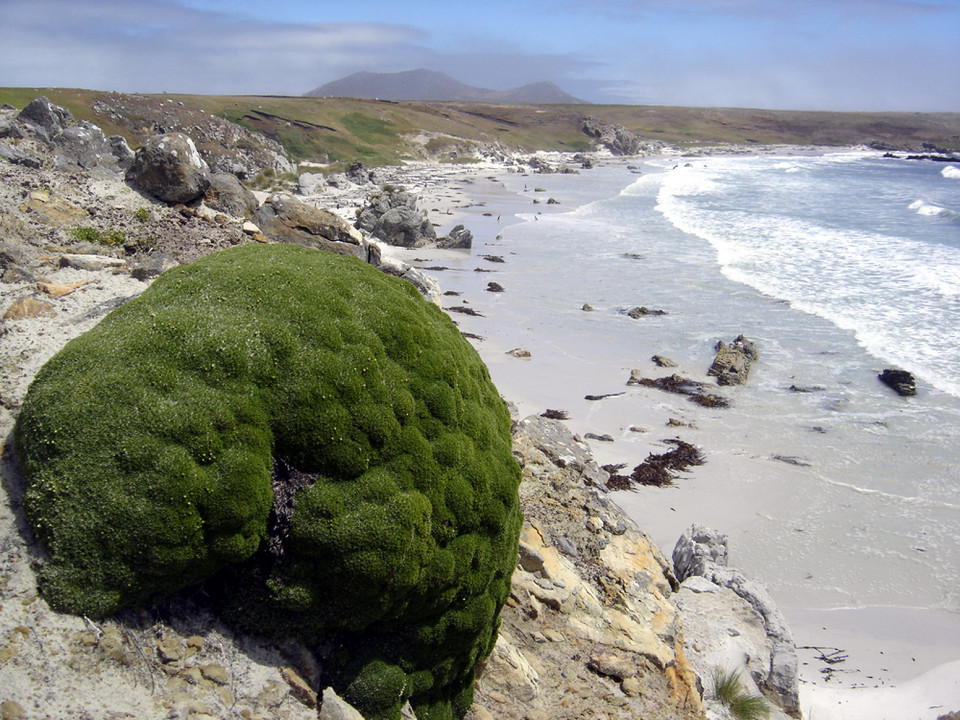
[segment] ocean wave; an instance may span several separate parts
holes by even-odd
[[[957,304],[960,288],[954,278],[960,278],[960,252],[946,245],[850,227],[842,227],[817,217],[793,217],[774,199],[768,209],[744,209],[745,186],[736,179],[723,185],[724,176],[697,168],[666,173],[657,196],[656,209],[679,230],[707,241],[714,248],[721,271],[730,279],[755,288],[767,296],[784,300],[799,310],[821,317],[842,329],[852,332],[861,346],[877,359],[903,367],[940,391],[960,397],[960,308]],[[921,214],[949,211],[921,200],[910,207]]]
[[[941,174],[944,177],[950,179],[960,179],[960,168],[951,165],[947,165],[942,169]]]
[[[919,215],[931,217],[942,217],[949,218],[953,217],[957,214],[944,207],[918,199],[911,203],[907,208],[914,211]]]

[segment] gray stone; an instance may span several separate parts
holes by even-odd
[[[228,173],[215,173],[209,176],[210,184],[204,195],[204,203],[213,209],[236,218],[250,219],[256,211],[259,205],[255,195],[248,188],[244,187],[236,176]]]
[[[693,576],[700,576],[720,587],[727,588],[748,603],[762,618],[766,635],[771,643],[770,664],[765,676],[758,683],[776,695],[782,708],[790,714],[799,710],[798,691],[798,665],[792,635],[785,618],[765,588],[759,583],[749,579],[739,570],[727,567],[727,539],[725,535],[701,526],[693,525],[679,539],[673,553],[674,568],[677,578],[683,582]]]
[[[132,166],[127,173],[127,179],[146,192],[162,200],[172,203],[188,203],[200,197],[210,185],[208,167],[189,137],[180,132],[149,137],[137,152]]]
[[[471,231],[465,228],[463,224],[459,224],[452,229],[449,234],[437,240],[437,247],[447,249],[468,249],[472,248],[473,237]]]
[[[301,173],[298,179],[298,192],[302,195],[309,195],[323,189],[326,184],[324,177],[321,173]]]
[[[597,465],[589,448],[572,433],[562,422],[537,416],[530,416],[519,422],[516,437],[518,442],[526,441],[531,443],[558,467],[572,469],[579,473],[583,482],[602,491],[606,491],[606,484],[609,474]]]
[[[18,121],[32,124],[39,131],[39,135],[44,139],[50,141],[62,132],[64,128],[74,124],[74,119],[71,113],[64,108],[53,104],[44,96],[39,96],[30,102],[18,115]]]
[[[35,157],[26,154],[16,148],[4,143],[0,143],[0,156],[15,164],[35,169],[41,168],[41,161]]]
[[[177,266],[179,263],[174,259],[164,253],[154,253],[145,258],[133,266],[131,273],[132,277],[141,281],[155,278],[167,270]]]
[[[372,194],[368,200],[368,204],[360,211],[356,224],[358,229],[391,245],[405,247],[419,247],[436,239],[436,232],[427,215],[416,208],[416,198],[409,193],[393,188],[387,188]]]

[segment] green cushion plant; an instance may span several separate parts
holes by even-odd
[[[439,308],[423,300],[408,282],[385,275],[356,259],[295,246],[251,244],[216,253],[163,274],[147,291],[71,342],[41,369],[30,388],[15,429],[16,450],[26,481],[24,512],[50,556],[40,573],[41,588],[54,609],[98,617],[172,593],[215,575],[227,599],[225,612],[240,626],[271,635],[287,635],[330,647],[334,686],[369,717],[396,717],[408,698],[425,718],[462,717],[472,700],[473,667],[492,650],[517,553],[519,470],[512,456],[508,413],[478,355]]]

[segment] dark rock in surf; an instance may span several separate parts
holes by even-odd
[[[917,393],[915,377],[908,371],[887,368],[877,376],[879,380],[893,389],[901,396],[915,396]]]

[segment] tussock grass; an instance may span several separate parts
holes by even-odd
[[[727,707],[732,715],[739,720],[759,720],[768,718],[770,714],[770,706],[762,696],[752,694],[745,688],[739,671],[728,671],[717,668],[714,678],[714,690],[716,698]]]

